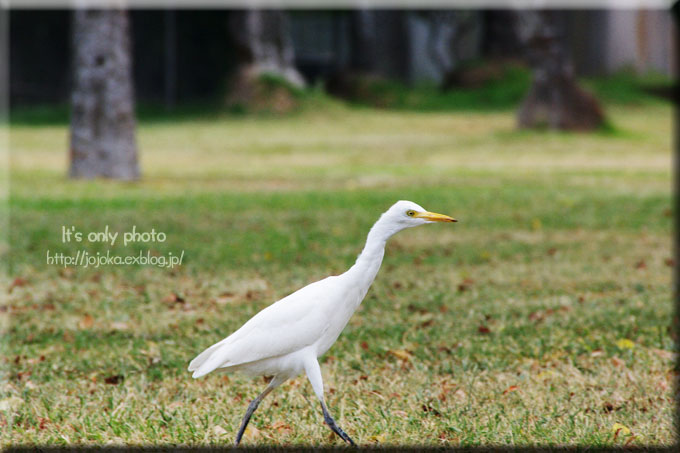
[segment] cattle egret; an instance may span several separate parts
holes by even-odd
[[[211,346],[191,361],[188,370],[193,372],[193,378],[198,378],[218,369],[228,372],[239,371],[252,376],[273,376],[266,389],[249,404],[236,438],[235,445],[239,444],[250,418],[262,400],[275,388],[304,370],[321,405],[325,423],[348,444],[355,445],[352,439],[339,427],[331,416],[324,401],[322,376],[318,358],[332,346],[365,296],[381,265],[386,241],[394,234],[404,229],[434,222],[457,222],[452,217],[429,212],[413,202],[399,200],[383,214],[370,230],[364,247],[353,266],[343,274],[326,278],[310,284],[274,303],[261,311],[230,336]]]

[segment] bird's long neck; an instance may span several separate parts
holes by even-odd
[[[374,224],[369,233],[364,247],[354,265],[346,272],[356,281],[357,285],[365,294],[375,278],[380,268],[384,254],[384,250],[386,242],[398,230],[393,227],[382,217]]]

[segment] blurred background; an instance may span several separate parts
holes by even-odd
[[[332,95],[384,107],[399,106],[399,100],[380,96],[379,88],[387,91],[394,83],[405,90],[425,85],[437,87],[443,91],[478,87],[503,77],[503,65],[521,65],[534,42],[526,34],[533,25],[526,20],[528,12],[508,10],[327,10],[257,11],[199,10],[133,10],[126,14],[126,33],[129,37],[135,96],[140,103],[155,103],[170,109],[185,103],[203,102],[228,104],[238,87],[231,82],[245,65],[258,65],[260,71],[279,76],[297,87],[322,87]],[[675,26],[669,10],[628,10],[577,10],[551,11],[549,20],[566,60],[577,77],[605,76],[623,72],[640,75],[659,74],[669,78],[677,72],[677,50],[674,46]],[[72,87],[74,56],[74,34],[78,31],[71,11],[15,10],[10,11],[11,50],[10,55],[11,102],[13,107],[68,103]],[[362,83],[376,83],[375,91],[361,92]],[[369,80],[350,79],[360,74]]]
[[[9,335],[4,335],[0,419],[2,444],[222,445],[233,438],[247,401],[260,392],[263,382],[229,375],[193,381],[185,370],[189,360],[270,303],[315,280],[345,271],[354,261],[372,224],[395,201],[406,198],[461,222],[406,231],[389,240],[383,267],[367,298],[322,364],[329,405],[340,425],[360,444],[457,445],[668,445],[673,443],[678,319],[672,308],[671,277],[677,261],[672,249],[672,124],[678,66],[677,3],[674,9],[528,10],[494,9],[211,10],[205,9],[9,10],[9,117],[10,175],[8,245],[0,250],[9,263],[7,296],[0,308]],[[284,384],[255,414],[245,438],[249,444],[328,444],[336,441],[322,424],[304,377]],[[183,256],[183,264],[170,268],[147,265],[66,266],[47,259],[53,255]],[[83,232],[124,231],[165,232],[166,240],[130,244],[64,240],[63,227]]]

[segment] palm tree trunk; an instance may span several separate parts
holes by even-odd
[[[102,177],[126,180],[138,179],[139,173],[135,132],[135,122],[128,15],[125,10],[80,10],[73,12],[74,81],[72,93],[72,105],[70,147],[70,176],[74,178],[91,178]]]
[[[560,21],[563,13],[552,10],[548,11],[523,11],[517,13],[518,35],[526,50],[526,56],[533,72],[533,81],[528,93],[522,103],[518,113],[519,128],[547,127],[552,129],[575,130],[591,130],[600,127],[604,122],[604,116],[598,101],[590,94],[581,89],[576,82],[568,55]]]

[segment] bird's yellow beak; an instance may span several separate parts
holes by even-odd
[[[429,221],[438,222],[457,222],[457,220],[449,216],[441,214],[430,212],[417,212],[413,217],[425,219]]]

